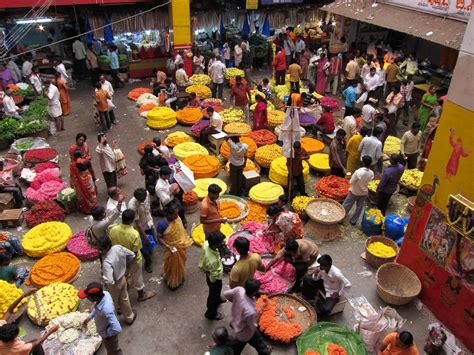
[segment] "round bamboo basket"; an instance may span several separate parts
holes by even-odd
[[[407,267],[400,264],[390,262],[383,265],[377,270],[376,276],[377,294],[385,303],[392,305],[404,305],[408,303],[420,293],[422,285],[419,279],[415,273]]]
[[[306,207],[306,213],[310,219],[318,223],[331,225],[332,224],[336,224],[343,220],[345,216],[345,211],[341,204],[334,200],[327,198],[316,198],[315,200],[309,203]]]
[[[386,237],[382,236],[372,236],[367,239],[365,244],[366,260],[372,267],[378,268],[384,264],[389,262],[393,262],[398,254],[399,249],[397,244],[392,240]],[[371,253],[368,249],[368,245],[375,242],[379,242],[392,248],[396,251],[396,255],[389,258],[385,258],[377,256]]]

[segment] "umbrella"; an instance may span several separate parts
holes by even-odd
[[[248,19],[248,15],[246,13],[245,17],[241,34],[244,35],[248,35],[250,32],[250,27]]]
[[[114,39],[114,34],[113,36],[112,28],[110,24],[110,18],[106,15],[105,16],[104,38],[104,42],[108,44],[113,43]]]
[[[270,36],[270,29],[269,18],[268,14],[266,14],[263,25],[261,32],[262,35],[265,36]]]
[[[222,37],[223,35],[224,37],[225,32],[225,28],[223,22],[223,18],[221,14],[220,22],[220,26],[219,31]]]
[[[85,16],[84,14],[83,19],[85,23],[85,29],[87,33],[86,36],[86,43],[93,43],[94,39],[94,37],[90,23],[87,16]]]

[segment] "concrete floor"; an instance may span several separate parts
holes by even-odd
[[[213,322],[204,319],[205,303],[207,292],[204,276],[197,266],[200,248],[193,246],[188,249],[186,283],[176,291],[170,291],[162,281],[162,253],[159,248],[155,255],[155,265],[153,274],[145,274],[146,289],[158,290],[158,296],[143,303],[137,303],[136,293],[131,289],[132,306],[138,311],[138,317],[133,326],[125,326],[120,338],[121,347],[125,354],[202,354],[212,340],[210,335],[213,328],[219,326],[227,326],[230,319],[230,304],[223,304],[222,311],[226,317],[223,321]],[[109,141],[116,138],[127,159],[129,174],[125,177],[119,180],[119,185],[126,193],[129,198],[136,187],[145,184],[137,166],[140,157],[137,151],[138,144],[157,135],[164,139],[170,131],[153,131],[147,128],[145,120],[139,117],[138,111],[133,102],[127,99],[127,92],[134,87],[147,86],[148,82],[127,84],[124,88],[116,90],[114,101],[117,107],[115,113],[120,122],[109,134]],[[385,304],[376,296],[375,281],[375,270],[366,264],[360,257],[364,249],[365,237],[358,227],[344,226],[343,238],[320,245],[321,252],[332,255],[335,265],[340,268],[353,285],[349,297],[364,295],[376,310]],[[71,115],[66,118],[66,131],[62,132],[56,137],[49,138],[49,144],[60,152],[60,164],[63,169],[63,175],[67,180],[69,160],[67,154],[68,146],[74,142],[76,132],[86,132],[92,153],[94,169],[99,172],[98,160],[94,152],[97,143],[95,135],[100,131],[93,119],[92,102],[93,88],[84,82],[78,85],[76,90],[71,91],[72,105]],[[422,349],[427,330],[427,325],[435,319],[425,306],[419,311],[412,302],[408,306],[397,307],[397,311],[408,320],[406,326],[414,335],[416,343]],[[83,262],[81,274],[74,286],[78,288],[84,287],[91,281],[100,279],[99,261]],[[85,229],[88,223],[85,216],[79,212],[67,216],[66,221],[75,233]],[[330,321],[347,325],[352,327],[356,322],[352,307],[348,305],[342,314],[332,317]],[[36,337],[41,329],[33,325],[25,315],[19,325],[27,330],[27,340]],[[398,195],[390,207],[390,212],[405,212],[406,196]],[[283,346],[272,342],[275,354],[297,354],[295,345]],[[106,191],[104,181],[100,175],[98,204],[104,204],[106,200]],[[31,266],[34,260],[27,258],[14,259],[14,264]],[[314,194],[314,184],[316,177],[312,176],[311,182],[307,183],[307,192]],[[198,221],[198,213],[188,217],[189,226]],[[82,301],[79,309],[84,310],[90,307],[89,301]],[[183,127],[178,125],[171,130],[189,131],[189,127]],[[24,226],[20,231],[12,231],[21,236],[28,229]],[[254,350],[248,346],[243,354],[254,354]],[[228,177],[222,172],[219,177],[228,182]],[[228,288],[227,277],[223,287]],[[98,353],[105,354],[103,346]]]

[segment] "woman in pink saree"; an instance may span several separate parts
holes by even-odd
[[[255,130],[264,129],[267,124],[268,120],[267,119],[267,106],[264,98],[260,95],[255,95],[256,102],[256,106],[254,110],[253,125],[253,130]]]
[[[450,132],[449,142],[453,150],[446,166],[446,177],[449,181],[453,176],[456,176],[458,169],[461,156],[462,157],[466,157],[470,154],[472,150],[468,151],[464,150],[461,137],[455,140],[454,129],[451,129]]]
[[[301,79],[306,80],[308,71],[309,62],[311,55],[308,49],[307,48],[301,53],[300,60],[300,65],[302,69],[302,72]]]
[[[321,53],[320,58],[318,61],[317,68],[316,92],[321,95],[325,95],[325,91],[329,74],[329,65],[330,65],[328,60],[326,57],[325,53]]]

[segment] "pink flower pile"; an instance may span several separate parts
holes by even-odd
[[[260,290],[264,293],[271,294],[287,292],[292,285],[296,279],[296,270],[293,265],[288,262],[284,260],[282,260],[276,264],[269,270],[265,272],[256,271],[253,277],[261,282]],[[263,261],[265,266],[269,261]]]
[[[209,126],[209,120],[201,120],[193,125],[191,128],[191,132],[196,135],[200,135],[201,131],[208,126]]]
[[[72,236],[67,243],[67,250],[73,254],[81,260],[93,260],[99,257],[99,252],[95,249],[90,246],[87,240],[86,236],[85,231],[80,231]]]
[[[250,245],[250,252],[260,254],[270,254],[274,252],[275,248],[278,243],[272,235],[262,232],[266,229],[267,225],[262,223],[254,222],[248,222],[241,226],[241,231],[249,233],[241,233],[237,232],[230,236],[227,243],[230,249],[235,253],[237,252],[233,247],[236,238],[240,236],[248,237]],[[251,236],[248,235],[250,232]]]
[[[30,186],[26,189],[25,193],[25,197],[29,200],[35,202],[50,200],[56,199],[58,192],[67,187],[67,185],[62,179],[58,177],[59,173],[58,169],[54,168],[55,169],[44,169],[41,173],[37,174]]]
[[[331,112],[333,112],[339,110],[339,104],[337,99],[330,97],[325,96],[320,99],[320,102],[321,106],[328,106],[331,108]]]

